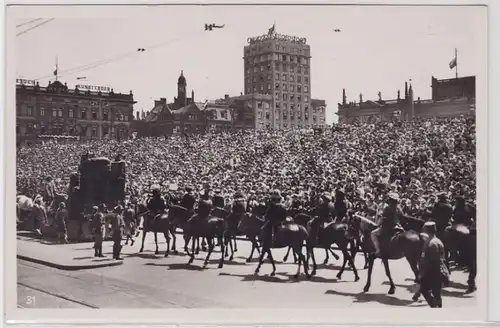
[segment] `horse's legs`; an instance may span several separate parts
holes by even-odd
[[[391,276],[389,265],[389,260],[386,258],[382,259],[382,263],[383,262],[386,275],[388,277],[390,284],[390,288],[388,294],[392,295],[395,291],[395,286]]]
[[[365,285],[363,290],[365,293],[369,291],[371,284],[371,279],[373,268],[375,257],[373,254],[370,254],[368,258],[368,266],[367,281]]]
[[[345,268],[345,262],[347,259],[347,261],[349,265],[352,269],[355,277],[355,282],[359,281],[359,276],[356,268],[355,265],[354,259],[352,257],[349,253],[347,249],[347,244],[346,247],[342,249],[342,251],[344,259],[344,263],[342,268],[339,272],[337,276],[340,280],[341,278],[341,272],[343,272]]]
[[[325,266],[328,262],[329,260],[329,251],[328,253],[329,248],[325,248],[325,261],[324,259],[323,263]]]
[[[289,253],[292,248],[290,245],[287,250],[287,252],[284,258],[283,257],[283,262],[286,262],[288,258],[289,254]]]
[[[233,237],[234,236],[230,236],[229,239],[229,246],[231,250],[231,254],[229,258],[229,261],[233,261],[235,250],[233,247],[231,240]],[[228,244],[224,245],[226,248],[226,250],[225,251],[227,255],[227,245]]]
[[[172,253],[177,253],[176,246],[176,228],[177,227],[173,226],[170,228],[170,232],[172,236],[172,245],[171,249]]]
[[[154,238],[156,246],[156,249],[155,254],[159,254],[159,250],[158,243],[157,233],[155,231],[154,233]]]
[[[314,248],[315,247],[311,247],[309,250],[310,257],[312,260],[313,265],[313,269],[311,273],[311,277],[312,276],[316,275],[317,268],[317,264],[315,259]]]
[[[297,271],[294,277],[297,281],[299,279],[300,271],[301,266],[303,262],[303,256],[304,258],[301,248],[303,247],[297,248],[299,249],[294,248],[294,253],[297,253],[298,259]]]
[[[169,255],[170,251],[170,239],[168,229],[167,232],[164,233],[164,238],[165,236],[167,246],[166,251],[164,256],[167,257]]]
[[[342,247],[343,259],[343,263],[339,271],[336,276],[339,279],[343,278],[342,277],[342,275],[345,269],[345,267],[347,263],[348,259],[348,255],[346,250]]]
[[[226,244],[225,246],[224,242],[224,238],[222,238],[221,247],[221,256],[218,267],[219,269],[222,268],[223,268],[224,260],[224,256]],[[233,253],[230,258],[231,261],[233,257]]]
[[[335,260],[339,260],[339,256],[334,252],[333,251],[331,248],[328,248],[328,250],[332,255],[335,259]]]
[[[124,245],[128,245],[128,242],[130,238],[130,236],[131,235],[127,234],[125,243],[124,244]]]
[[[472,257],[473,258],[468,259],[469,264],[468,266],[469,272],[467,284],[468,284],[468,288],[466,292],[467,293],[471,293],[477,290],[477,288],[475,280],[477,272],[477,265],[476,254],[472,255],[468,255]]]
[[[142,242],[141,247],[139,252],[143,252],[145,239],[146,237],[147,232],[144,228],[143,230],[142,237]]]
[[[271,276],[275,276],[276,267],[274,259],[271,252],[271,251],[270,247],[267,251],[268,257],[268,259],[270,259],[273,269],[273,270],[270,275]]]
[[[259,257],[259,262],[257,268],[255,270],[255,274],[258,274],[262,265],[264,256],[267,250],[267,247],[264,247],[263,245],[262,250]]]
[[[212,238],[208,238],[206,239],[208,243],[208,248],[207,255],[204,262],[204,266],[205,268],[208,264],[210,256],[211,255],[215,245],[214,244],[214,240]],[[221,255],[224,257],[224,254]]]
[[[203,237],[202,240],[202,251],[207,251],[207,247],[205,246],[207,246],[208,238]],[[199,244],[199,241],[198,242]]]
[[[246,260],[247,263],[251,262],[253,257],[253,254],[256,248],[258,248],[257,241],[256,243],[255,237],[249,237],[250,240],[252,244],[252,247],[251,252],[249,256]]]
[[[196,241],[196,248],[195,252],[196,250],[195,254],[198,255],[200,251],[200,241],[199,239],[201,238],[194,238],[196,239],[192,242]]]
[[[190,261],[189,259],[188,264],[190,264],[194,261],[195,253],[195,239],[196,241],[195,237],[189,237],[187,244],[190,242],[188,241],[192,239],[192,244],[191,248],[192,246],[190,257]]]
[[[238,248],[237,247],[237,239],[235,235],[234,238],[234,252],[237,252]]]

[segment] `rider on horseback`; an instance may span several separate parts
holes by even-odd
[[[339,187],[336,191],[334,207],[333,212],[333,220],[339,222],[346,216],[348,207],[348,203],[346,199],[345,198],[345,193],[343,189]]]
[[[265,231],[267,236],[272,236],[272,244],[276,243],[275,242],[275,237],[277,228],[280,224],[286,220],[286,210],[284,206],[281,202],[282,199],[280,191],[276,189],[272,193],[269,206],[266,212],[265,217],[266,221],[262,228],[263,231]]]
[[[375,255],[381,257],[380,242],[380,237],[388,235],[387,237],[392,237],[392,236],[396,227],[402,230],[399,221],[399,217],[403,214],[398,204],[399,202],[399,195],[395,193],[389,193],[387,203],[388,201],[388,205],[383,211],[381,221],[379,227],[371,232],[371,239],[374,245],[375,249]]]
[[[212,199],[213,202],[213,206],[217,208],[222,208],[222,210],[225,206],[225,201],[223,197],[221,195],[221,190],[219,189],[215,189],[215,194]]]
[[[244,195],[240,192],[236,192],[233,197],[233,203],[231,209],[232,214],[234,214],[238,217],[238,221],[240,219],[242,215],[246,212],[246,201]]]
[[[451,206],[448,202],[446,193],[442,192],[443,193],[438,194],[438,202],[434,206],[432,210],[431,218],[436,224],[436,229],[439,234],[445,230],[449,225],[453,214],[453,210]]]
[[[148,201],[147,205],[147,209],[152,213],[154,218],[155,216],[159,214],[164,212],[166,210],[166,206],[165,201],[161,196],[160,192],[159,187],[155,187],[152,191],[152,198]]]
[[[466,202],[463,196],[456,196],[456,202],[455,206],[453,210],[453,224],[462,224],[469,227],[474,223],[475,218],[475,214],[472,207],[468,204]]]
[[[194,212],[194,206],[196,202],[196,199],[194,195],[193,190],[191,186],[188,186],[184,189],[186,189],[186,192],[183,197],[181,201],[180,206],[185,208],[186,209],[190,212]]]
[[[331,194],[328,192],[324,192],[321,196],[322,203],[316,208],[316,212],[317,218],[314,219],[311,231],[311,237],[315,240],[317,245],[319,242],[319,232],[324,223],[328,221],[331,217],[334,210],[334,206],[331,202],[332,198]]]

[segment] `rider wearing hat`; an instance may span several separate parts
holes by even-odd
[[[91,219],[91,230],[94,237],[94,251],[95,249],[94,257],[103,257],[102,250],[102,244],[105,232],[105,218],[104,220],[105,205],[101,204],[100,206],[93,206],[93,211]]]
[[[466,226],[472,225],[475,220],[475,213],[474,208],[467,204],[463,196],[459,195],[460,196],[456,196],[456,201],[455,206],[453,210],[453,224],[462,224]]]
[[[335,193],[335,199],[333,213],[333,217],[334,221],[336,221],[340,222],[346,216],[348,207],[348,203],[346,199],[345,198],[345,192],[343,188],[338,188]]]
[[[214,190],[215,194],[212,199],[214,207],[223,209],[225,206],[225,202],[224,197],[221,196],[221,190],[217,188]]]
[[[380,237],[390,234],[391,237],[396,226],[399,226],[399,218],[402,214],[401,210],[398,205],[400,199],[398,194],[394,193],[389,193],[387,202],[388,206],[383,210],[382,217],[380,223],[379,228],[375,229],[371,234],[371,239],[374,245],[375,249],[375,256],[381,256],[380,243]]]
[[[262,229],[269,235],[267,236],[272,236],[272,242],[274,245],[275,239],[276,229],[280,224],[286,220],[287,213],[285,208],[283,204],[281,203],[282,199],[280,191],[276,189],[272,193],[270,198],[270,202],[267,210],[265,216],[266,221]]]
[[[446,193],[443,192],[438,194],[438,202],[434,205],[431,213],[431,217],[432,221],[436,222],[437,233],[444,231],[449,224],[453,214],[453,210],[451,206],[448,202]]]
[[[241,192],[236,192],[233,197],[232,212],[234,214],[242,216],[246,211],[246,200],[244,196]]]
[[[166,210],[166,206],[165,201],[161,196],[160,192],[159,187],[154,187],[152,191],[152,196],[149,200],[147,204],[147,208],[152,214],[156,215],[165,211]]]
[[[334,205],[331,203],[332,199],[331,193],[325,191],[321,196],[322,203],[316,208],[316,214],[317,218],[312,222],[314,223],[312,227],[311,234],[318,244],[319,241],[319,233],[320,229],[323,224],[331,219],[332,214],[334,211]]]
[[[113,210],[113,216],[111,224],[112,226],[113,253],[113,259],[117,260],[121,260],[120,255],[121,249],[122,231],[124,224],[122,215],[123,209],[121,205],[117,205]]]
[[[194,210],[194,206],[196,202],[196,198],[194,194],[193,189],[191,186],[188,186],[184,189],[186,189],[186,192],[183,197],[181,201],[180,206],[186,208],[189,212],[193,212]]]

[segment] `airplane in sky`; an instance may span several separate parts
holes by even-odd
[[[212,31],[214,27],[215,28],[223,28],[225,27],[225,23],[224,25],[217,25],[213,23],[211,24],[205,24],[205,31]]]

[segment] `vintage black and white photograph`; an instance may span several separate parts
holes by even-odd
[[[478,202],[476,155],[476,94],[484,94],[476,80],[484,72],[486,7],[476,6],[410,6],[207,5],[141,7],[127,15],[93,16],[51,15],[48,7],[43,14],[16,15],[12,46],[15,50],[15,189],[7,191],[8,199],[16,203],[17,307],[23,309],[352,309],[453,308],[456,313],[476,308],[481,285],[476,282],[478,276],[476,228],[487,217]]]

